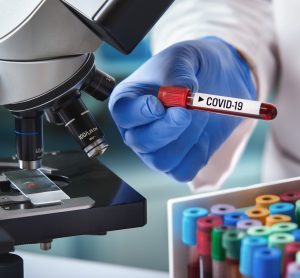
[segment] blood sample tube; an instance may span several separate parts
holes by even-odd
[[[201,218],[197,220],[197,249],[200,256],[200,264],[202,267],[200,268],[201,274],[203,274],[204,275],[200,277],[212,277],[212,259],[211,255],[212,251],[212,231],[214,227],[219,226],[223,224],[222,218],[218,216],[206,216],[208,217]]]
[[[287,271],[289,264],[295,261],[296,259],[296,255],[300,250],[300,243],[298,242],[293,242],[285,245],[284,250],[283,257],[284,265],[284,269],[283,274],[284,272],[284,277],[288,276],[287,275]]]
[[[269,208],[269,206],[275,203],[281,202],[280,201],[280,197],[276,195],[261,195],[257,197],[256,198],[256,207],[261,208]]]
[[[272,231],[270,227],[262,226],[260,227],[252,227],[247,230],[247,234],[250,236],[263,237],[267,238],[271,235]]]
[[[178,87],[169,87],[165,86],[160,88],[158,93],[158,97],[162,104],[167,107],[171,107],[178,106],[187,108],[224,114],[236,116],[252,118],[266,120],[270,120],[274,119],[277,115],[277,110],[275,106],[269,103],[264,103],[257,101],[236,98],[200,93],[192,93],[190,89],[186,88]]]
[[[235,230],[226,231],[224,234],[222,241],[222,244],[226,251],[226,277],[229,278],[240,278],[241,276],[239,269],[240,251],[241,246],[241,242],[244,236],[245,236],[245,232],[241,231],[235,229]]]
[[[254,253],[253,264],[254,265],[252,278],[280,278],[281,276],[281,259],[282,255],[280,250],[276,248],[272,248],[265,247],[257,249]]]
[[[252,219],[256,219],[260,221],[264,224],[265,224],[266,217],[269,215],[269,210],[266,208],[258,208],[257,207],[250,209],[245,211],[245,212],[251,220]]]
[[[298,191],[292,191],[288,192],[285,192],[281,194],[280,195],[281,202],[289,202],[295,204],[298,199],[299,201],[300,197],[300,192]]]
[[[226,255],[225,250],[222,245],[222,239],[225,232],[234,228],[231,226],[222,225],[214,228],[212,234],[212,259],[213,273],[212,278],[224,278],[226,271],[226,265],[225,261],[226,259]]]
[[[275,215],[270,215],[266,218],[266,222],[265,225],[269,227],[273,226],[274,224],[281,223],[286,223],[291,222],[291,217],[287,215],[273,214]]]
[[[295,238],[296,243],[297,242],[300,242],[300,229],[297,229],[293,231],[292,234]]]
[[[236,226],[238,230],[246,231],[252,227],[258,227],[262,226],[262,222],[258,220],[254,219],[244,219],[246,220],[242,220],[238,221]]]
[[[213,205],[210,209],[211,215],[215,215],[221,217],[223,219],[224,219],[224,215],[228,213],[234,212],[236,209],[235,207],[229,204],[215,204],[217,205]]]
[[[297,229],[298,225],[295,223],[279,223],[272,225],[271,229],[272,231],[272,233],[291,233],[295,230]]]
[[[300,263],[300,252],[297,252],[296,257],[296,262]]]
[[[277,214],[281,214],[290,216],[292,219],[293,222],[295,219],[295,207],[293,204],[285,202],[280,202],[278,203],[277,203],[270,205],[269,210],[270,215]]]
[[[239,211],[235,211],[235,212],[228,213],[225,215],[224,216],[224,224],[227,225],[232,226],[236,226],[237,222],[241,220],[248,219],[250,218],[243,212]]]
[[[253,264],[254,252],[259,248],[263,247],[267,247],[268,243],[268,239],[261,237],[244,237],[242,241],[241,247],[240,268],[240,272],[245,278],[252,277],[253,275]]]
[[[206,209],[197,207],[189,208],[183,211],[182,224],[182,242],[189,247],[188,253],[187,278],[200,278],[199,260],[199,256],[196,245],[197,223],[197,219],[207,216],[208,212]]]
[[[294,262],[290,264],[289,264],[287,273],[286,278],[299,278],[300,276],[300,263]]]

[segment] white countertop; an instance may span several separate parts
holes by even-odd
[[[24,252],[17,252],[16,254],[21,256],[24,260],[25,278],[97,278],[126,278],[168,278],[168,274],[164,272],[153,271],[122,266],[117,265],[93,262],[67,258],[36,254]]]

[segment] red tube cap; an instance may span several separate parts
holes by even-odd
[[[190,89],[181,87],[161,86],[158,92],[158,98],[162,103],[164,106],[169,107],[176,107],[174,106],[186,107],[187,97],[190,93]]]
[[[205,256],[210,256],[211,254],[211,248],[212,232],[213,228],[219,226],[223,224],[222,218],[221,218],[217,216],[207,216],[197,220],[197,249],[200,255]]]

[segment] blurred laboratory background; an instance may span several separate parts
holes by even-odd
[[[107,107],[107,101],[101,103],[85,95],[85,102],[96,117],[103,129],[110,146],[108,151],[99,159],[105,165],[147,198],[148,210],[148,223],[145,227],[109,233],[105,236],[83,236],[54,240],[52,250],[46,254],[76,258],[157,270],[168,270],[167,214],[166,208],[168,199],[191,194],[186,184],[177,183],[164,175],[148,169],[130,149],[125,146],[111,117]],[[231,177],[226,182],[223,188],[245,186],[260,182],[261,161],[266,131],[268,127],[266,123],[260,122],[257,127],[238,166]],[[145,38],[130,56],[122,55],[107,45],[103,45],[95,54],[98,68],[110,74],[120,81],[127,76],[148,59],[151,55],[149,44],[149,38]],[[78,145],[74,142],[72,136],[62,127],[58,127],[45,123],[45,151],[78,149]],[[13,118],[10,113],[3,109],[0,111],[1,119],[1,156],[9,156],[15,153],[15,148],[13,128]],[[42,253],[37,245],[20,246],[19,250]]]

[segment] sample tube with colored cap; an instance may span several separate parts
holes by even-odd
[[[182,242],[189,247],[188,263],[187,268],[188,278],[199,278],[200,276],[199,260],[199,256],[196,245],[197,241],[197,220],[208,215],[208,211],[206,209],[197,207],[189,208],[183,211],[182,224]]]
[[[159,88],[158,97],[164,106],[168,107],[172,107],[177,106],[184,107],[188,109],[193,109],[212,112],[229,115],[259,119],[266,120],[271,120],[275,118],[277,114],[277,110],[275,106],[269,103],[264,103],[257,101],[222,96],[218,95],[214,95],[202,93],[192,93],[189,88],[163,86]]]
[[[229,214],[224,215],[224,224],[227,225],[232,226],[236,226],[237,222],[241,220],[247,219],[249,218],[244,212],[238,211],[234,211],[236,212],[227,213]]]
[[[233,206],[229,204],[215,204],[217,205],[213,205],[210,209],[211,215],[215,215],[221,217],[223,219],[226,214],[236,211],[236,208]]]
[[[224,248],[226,251],[226,277],[233,278],[239,278],[241,275],[239,270],[240,250],[241,246],[241,242],[245,235],[245,232],[236,229],[225,232],[222,240],[222,244]]]
[[[258,220],[254,219],[246,219],[244,220],[239,220],[241,221],[237,222],[236,228],[237,226],[237,229],[244,231],[246,231],[252,227],[258,227],[262,226],[262,222]]]
[[[291,203],[284,202],[280,202],[278,203],[277,203],[270,205],[269,210],[270,215],[277,214],[281,214],[290,216],[292,219],[293,222],[295,218],[295,206]]]
[[[269,208],[269,206],[275,203],[281,202],[280,201],[280,197],[276,195],[261,195],[257,197],[256,198],[256,207],[261,208]]]
[[[206,216],[206,217],[198,219],[197,222],[197,249],[200,256],[200,275],[202,271],[203,276],[201,277],[212,277],[212,256],[211,258],[212,250],[212,231],[214,227],[222,225],[223,221],[221,220],[223,219],[218,216]]]
[[[281,252],[283,255],[285,245],[294,241],[294,236],[288,233],[277,233],[270,235],[269,240],[269,247],[273,247],[278,248]],[[283,264],[283,259],[282,261],[282,266]]]
[[[296,255],[300,250],[300,243],[298,242],[293,242],[285,245],[284,250],[283,256],[284,268],[284,276],[288,275],[287,274],[287,270],[289,265],[290,264],[296,260]]]
[[[264,247],[258,249],[254,252],[253,263],[254,267],[255,266],[253,269],[253,274],[252,278],[280,278],[281,276],[281,251],[276,248],[272,248]]]
[[[223,225],[216,227],[213,229],[212,236],[212,259],[213,273],[212,278],[223,278],[226,272],[226,265],[225,261],[226,259],[226,255],[225,250],[222,245],[222,239],[225,232],[229,230],[232,230],[233,228],[232,226],[228,226]]]
[[[246,278],[251,277],[253,276],[253,272],[254,264],[253,265],[254,252],[258,249],[262,247],[267,247],[268,243],[267,239],[263,237],[244,237],[242,241],[241,249],[240,264],[240,273]]]
[[[295,204],[298,199],[299,201],[300,197],[300,192],[298,191],[288,191],[290,192],[285,192],[281,194],[280,195],[281,202],[289,202]]]
[[[269,227],[273,226],[274,224],[281,223],[286,223],[291,222],[291,217],[287,215],[273,214],[275,215],[270,215],[266,218],[266,222],[265,225]]]
[[[264,224],[265,224],[266,217],[269,215],[269,210],[266,208],[260,208],[254,207],[256,208],[249,209],[244,212],[247,214],[250,219],[256,219],[260,221]]]

